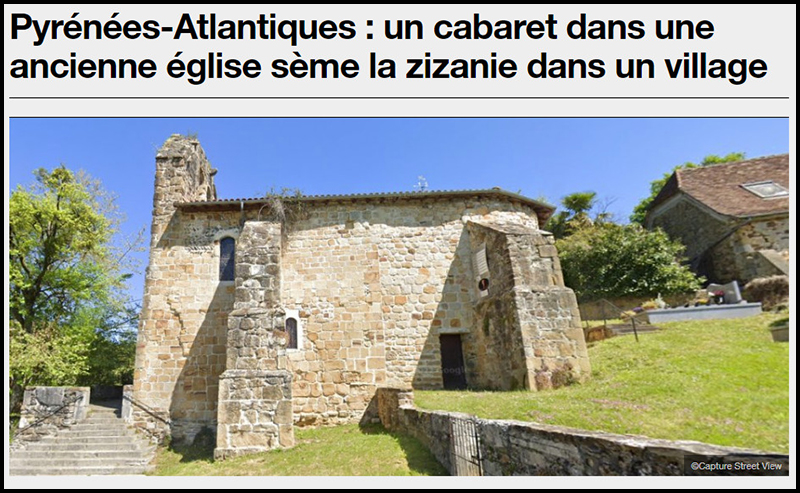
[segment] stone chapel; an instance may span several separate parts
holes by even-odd
[[[364,419],[377,388],[387,386],[423,389],[550,389],[589,378],[590,367],[575,296],[564,284],[552,236],[541,229],[554,207],[501,189],[219,199],[214,184],[215,173],[197,140],[173,134],[157,153],[150,250],[138,339],[133,390],[130,396],[134,424],[156,437],[191,440],[204,428],[216,434],[217,458],[293,445],[293,427],[357,422]]]

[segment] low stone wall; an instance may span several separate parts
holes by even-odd
[[[458,413],[430,412],[420,411],[414,408],[413,391],[409,390],[382,388],[378,388],[375,396],[378,406],[378,414],[381,422],[387,430],[408,434],[414,437],[427,447],[440,463],[452,473],[453,469],[451,458],[450,416]]]
[[[19,425],[15,441],[16,446],[23,446],[29,442],[37,441],[46,436],[54,435],[61,429],[68,428],[86,418],[90,396],[90,387],[32,387],[25,390],[23,400]]]
[[[479,450],[484,475],[672,475],[741,474],[741,470],[735,470],[736,464],[749,464],[760,469],[748,471],[754,475],[789,475],[789,455],[711,445],[692,441],[671,441],[638,436],[613,434],[526,422],[480,419],[457,413],[417,410],[413,403],[413,392],[409,390],[384,388],[377,391],[378,410],[381,421],[388,430],[412,435],[428,447],[440,463],[453,473],[455,469],[450,424],[453,419],[471,419],[475,424],[480,441]],[[731,464],[732,471],[716,471],[684,469],[684,461],[689,458],[699,463],[716,463]],[[780,470],[764,470],[762,463],[769,463]]]

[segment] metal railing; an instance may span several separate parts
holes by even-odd
[[[452,474],[459,476],[483,476],[483,463],[481,455],[481,439],[478,426],[474,417],[466,418],[451,416],[450,422]]]
[[[627,312],[608,300],[603,298],[590,302],[600,305],[604,328],[608,329],[608,321],[622,318],[622,314]],[[631,326],[637,343],[639,340],[638,335],[637,324],[641,326],[650,326],[646,311],[642,311],[628,317]],[[583,314],[583,310],[581,308],[581,319],[586,320]],[[612,314],[614,316],[608,316]]]
[[[134,399],[128,395],[123,395],[123,400],[127,400],[129,402],[133,405],[141,409],[146,413],[151,416],[167,425],[171,425],[171,421],[169,418],[165,418],[159,415],[157,411],[154,410],[148,406]]]

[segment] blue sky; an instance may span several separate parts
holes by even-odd
[[[594,190],[602,201],[612,201],[608,210],[625,222],[637,202],[649,194],[649,183],[676,165],[689,161],[699,162],[705,155],[737,151],[753,157],[789,152],[789,119],[760,118],[682,118],[624,119],[527,118],[421,119],[323,118],[269,119],[121,118],[117,119],[11,118],[10,127],[9,191],[33,181],[32,171],[39,167],[52,168],[62,163],[73,169],[84,169],[117,195],[119,208],[128,216],[123,230],[131,234],[146,225],[149,236],[156,149],[173,133],[196,133],[211,162],[219,171],[215,179],[220,198],[254,197],[285,186],[309,194],[334,194],[414,190],[418,175],[424,175],[431,190],[502,188],[534,198],[545,197],[555,205],[569,192]],[[138,300],[142,295],[146,251],[142,255],[142,271],[131,280],[131,295]]]

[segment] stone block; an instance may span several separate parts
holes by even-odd
[[[280,446],[287,448],[295,446],[295,441],[293,431],[293,425],[279,425],[279,434],[278,438]]]
[[[270,435],[263,433],[256,433],[245,431],[230,432],[229,439],[230,447],[235,449],[240,448],[244,449],[253,448],[263,450],[269,450],[271,443],[271,439]]]
[[[292,404],[290,400],[283,400],[278,402],[276,411],[275,413],[274,422],[279,425],[291,425],[293,416],[292,413]]]

